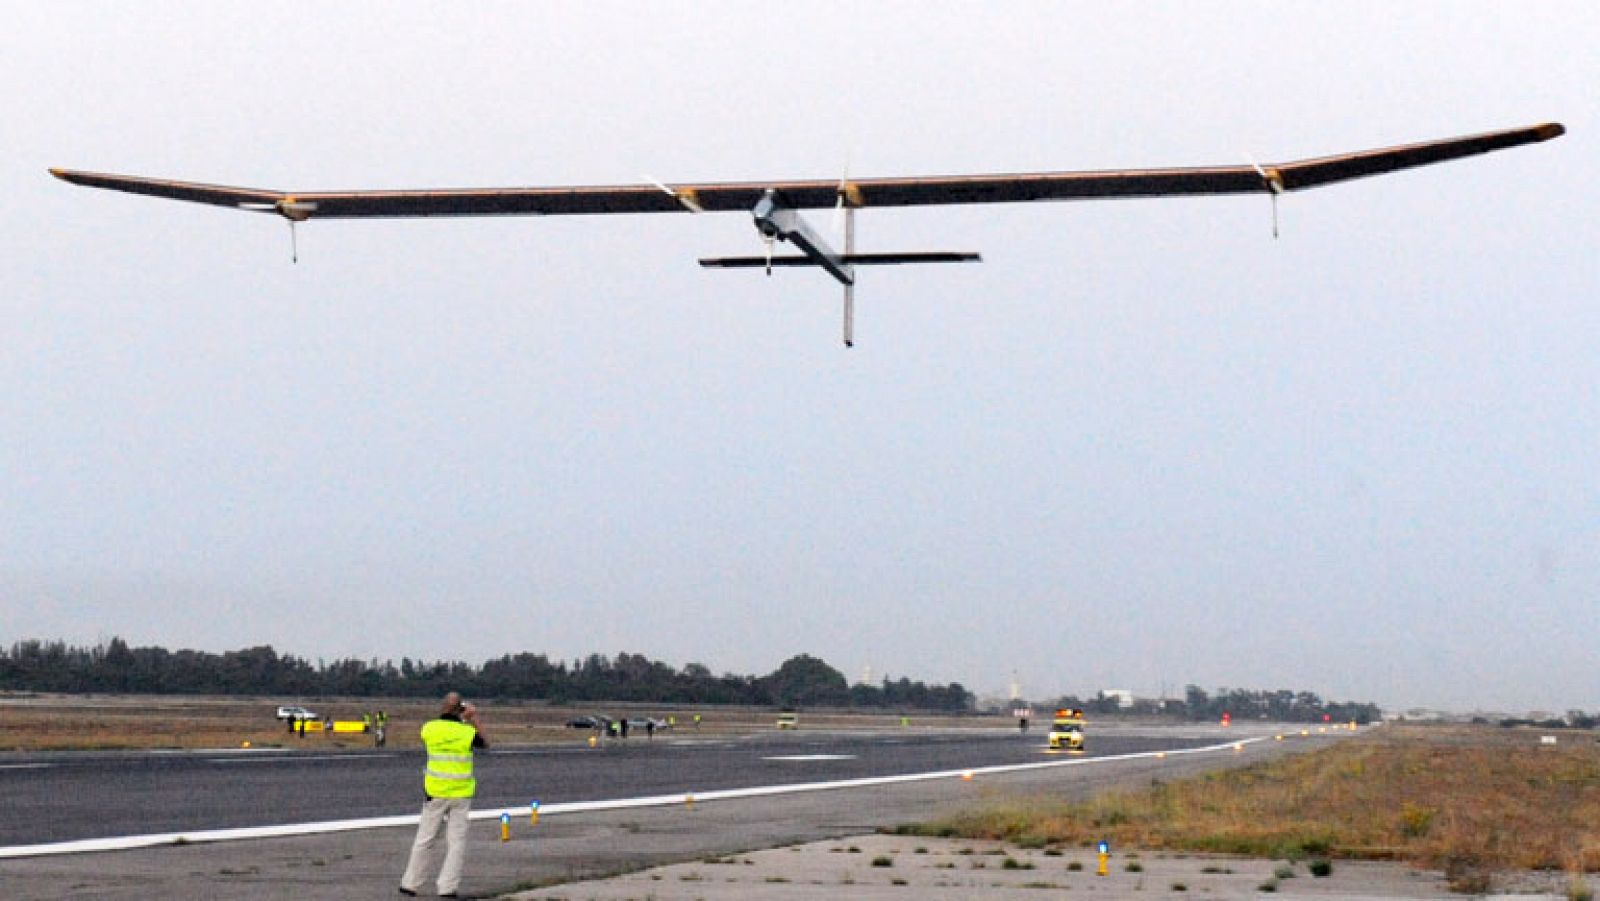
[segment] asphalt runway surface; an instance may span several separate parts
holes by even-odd
[[[465,894],[486,897],[521,888],[634,870],[658,864],[871,832],[875,828],[941,816],[978,804],[1018,797],[1083,797],[1111,785],[1140,785],[1319,746],[1321,740],[1253,743],[1242,750],[1093,762],[1099,756],[1203,746],[1245,737],[1243,729],[1153,727],[1091,732],[1091,754],[1072,758],[1086,764],[980,777],[972,781],[950,779],[639,809],[544,816],[536,827],[519,818],[507,843],[493,820],[473,822]],[[0,789],[14,815],[4,818],[4,846],[79,838],[414,813],[420,808],[420,753],[328,755],[306,751],[269,764],[222,763],[250,755],[193,753],[152,755],[97,754],[9,756],[1,760]],[[769,734],[725,740],[657,740],[602,748],[508,748],[480,760],[478,810],[525,805],[535,792],[543,803],[617,798],[1047,761],[1041,733],[911,732]],[[0,860],[0,898],[206,897],[211,898],[389,898],[393,893],[415,828],[391,827],[339,833]]]
[[[0,847],[115,836],[285,824],[411,814],[421,805],[422,751],[229,751],[214,752],[37,754],[0,756],[0,795],[13,815],[0,819]],[[778,733],[699,741],[686,737],[614,740],[592,750],[575,736],[572,745],[495,748],[477,756],[478,809],[609,799],[899,774],[1041,761],[1042,733]],[[1100,736],[1085,757],[1197,746],[1209,740],[1154,734]]]

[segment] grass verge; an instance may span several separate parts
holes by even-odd
[[[1510,869],[1563,869],[1576,873],[1600,871],[1600,746],[1586,733],[1571,734],[1557,746],[1541,745],[1535,733],[1494,728],[1394,726],[1314,752],[1131,791],[1113,791],[1082,802],[1026,800],[1000,801],[952,818],[905,829],[922,834],[1086,845],[1104,838],[1119,846],[1293,859],[1330,858],[1399,860],[1444,870],[1454,883],[1486,882],[1495,871]]]

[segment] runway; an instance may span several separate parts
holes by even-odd
[[[497,822],[474,822],[465,893],[487,897],[515,889],[635,870],[641,867],[862,833],[1012,798],[1079,797],[1114,786],[1137,786],[1321,746],[1320,738],[1271,741],[1271,728],[1132,726],[1096,730],[1090,756],[1046,756],[1042,735],[967,731],[766,735],[700,744],[689,740],[590,751],[586,748],[512,748],[480,762],[484,793],[474,810],[492,816],[493,805],[526,805],[523,789],[495,785],[495,779],[538,778],[545,803],[580,805],[585,809],[513,824],[511,842],[500,842]],[[0,771],[0,791],[23,789],[30,817],[41,815],[39,796],[47,787],[78,792],[45,812],[76,825],[55,835],[114,834],[84,819],[100,800],[149,805],[150,817],[106,806],[102,823],[147,834],[157,821],[217,825],[185,810],[218,807],[178,777],[190,775],[247,806],[236,822],[279,821],[285,809],[299,822],[352,811],[338,809],[337,798],[353,798],[369,813],[416,815],[420,760],[414,753],[320,761],[309,751],[269,764],[220,763],[247,755],[212,754],[31,756],[3,762],[49,766]],[[205,844],[170,844],[127,851],[0,858],[0,895],[33,899],[164,897],[347,899],[391,898],[414,828],[396,827]],[[695,785],[785,784],[953,766],[977,770],[975,779],[938,778],[796,793],[638,808],[593,809],[582,802]],[[265,784],[273,801],[255,805],[249,795]],[[1235,752],[1230,742],[1267,735]],[[318,791],[299,792],[300,779],[312,780]],[[375,786],[393,798],[370,798]],[[984,772],[1009,763],[1025,768]],[[157,804],[156,789],[174,796]],[[49,841],[32,834],[24,843]]]
[[[14,814],[0,822],[0,846],[10,847],[116,836],[208,830],[410,815],[420,806],[422,755],[417,751],[357,751],[342,753],[231,750],[210,752],[13,755],[0,759],[0,789]],[[575,737],[572,746],[507,747],[479,755],[477,808],[526,807],[533,800],[549,805],[854,779],[1045,761],[1040,733],[953,730],[941,732],[838,733],[781,733],[712,740],[683,737],[612,741],[592,750]],[[1098,736],[1086,756],[1114,755],[1215,744],[1217,735],[1184,736],[1158,733]]]

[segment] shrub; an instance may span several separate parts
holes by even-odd
[[[1142,873],[1144,868],[1138,860],[1133,860],[1126,863],[1124,868],[1126,872],[1135,873]]]
[[[1290,843],[1286,856],[1292,860],[1307,857],[1321,857],[1330,854],[1335,842],[1331,836],[1318,834],[1318,835],[1303,836]]]
[[[871,866],[876,867],[892,867],[894,863],[891,857],[880,855],[872,859]]]
[[[1449,890],[1456,893],[1480,895],[1488,893],[1492,887],[1493,877],[1492,871],[1475,858],[1463,855],[1449,857],[1444,863],[1443,870]]]
[[[1330,860],[1326,858],[1319,858],[1313,860],[1309,863],[1308,868],[1313,877],[1320,878],[1326,878],[1332,873],[1332,864]]]
[[[1401,834],[1408,838],[1418,838],[1426,836],[1430,830],[1436,813],[1434,809],[1423,807],[1407,801],[1402,804],[1401,815]]]
[[[1068,863],[1066,867],[1068,871],[1072,871],[1074,872],[1083,870],[1083,864],[1079,861],[1074,860]]]

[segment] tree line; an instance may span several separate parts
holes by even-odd
[[[1524,717],[1501,718],[1496,722],[1503,728],[1515,728],[1532,726],[1547,729],[1573,729],[1592,730],[1600,727],[1600,711],[1592,714],[1579,709],[1569,709],[1564,717],[1549,716],[1540,718]],[[1484,724],[1488,722],[1488,718],[1476,716],[1470,721],[1475,724]]]
[[[1088,714],[1123,713],[1177,717],[1195,721],[1220,720],[1225,713],[1233,719],[1266,719],[1281,722],[1355,722],[1365,724],[1381,718],[1381,709],[1375,703],[1326,701],[1314,692],[1283,690],[1253,690],[1221,688],[1213,695],[1196,685],[1189,684],[1182,699],[1137,699],[1131,707],[1121,707],[1118,698],[1101,694],[1085,701],[1071,695],[1060,699],[1057,705],[1082,708]]]
[[[820,706],[960,712],[972,710],[975,697],[960,684],[932,685],[903,678],[874,685],[849,684],[841,672],[809,654],[795,655],[766,676],[715,674],[700,662],[678,668],[628,652],[612,658],[596,653],[570,663],[531,653],[507,654],[475,666],[459,661],[341,659],[328,663],[276,652],[270,645],[216,653],[186,649],[170,651],[162,647],[131,647],[119,637],[93,647],[70,646],[63,642],[20,641],[0,653],[0,690],[90,693],[391,697],[431,697],[452,690],[486,698],[545,700],[560,704],[592,701],[775,706]]]

